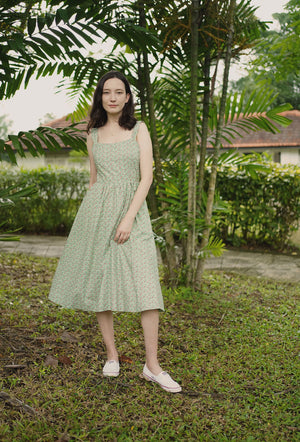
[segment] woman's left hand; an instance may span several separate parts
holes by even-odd
[[[128,218],[124,217],[120,223],[116,231],[116,236],[115,234],[114,241],[115,241],[119,244],[123,244],[124,242],[128,240],[132,229],[133,221]]]

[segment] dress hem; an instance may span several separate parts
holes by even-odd
[[[142,309],[136,310],[123,309],[111,308],[106,308],[102,310],[89,309],[85,309],[77,307],[64,305],[55,301],[51,299],[48,299],[53,303],[61,307],[67,309],[82,311],[89,312],[98,313],[106,311],[110,311],[118,313],[140,313],[144,311],[153,310],[159,310],[159,311],[164,313],[165,309],[161,307],[150,307]]]

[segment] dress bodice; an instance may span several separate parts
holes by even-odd
[[[136,138],[138,129],[140,122],[137,122],[131,133],[131,137],[123,141],[112,143],[102,143],[98,138],[98,129],[94,127],[91,131],[93,142],[92,150],[97,172],[97,181],[113,184],[114,182],[118,185],[130,182],[138,183],[140,180],[140,154],[139,145]]]

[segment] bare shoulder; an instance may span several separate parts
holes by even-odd
[[[151,142],[151,140],[149,132],[146,124],[142,121],[141,121],[138,128],[137,137],[138,142],[142,142],[143,143],[147,142]]]
[[[138,134],[142,133],[146,134],[144,133],[149,133],[147,126],[145,123],[146,122],[140,121],[139,123]]]

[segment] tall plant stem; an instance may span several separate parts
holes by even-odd
[[[197,188],[196,171],[197,138],[197,103],[198,81],[198,29],[199,7],[199,0],[192,0],[191,11],[191,79],[190,102],[190,137],[189,156],[188,201],[188,212],[187,216],[188,224],[187,253],[187,282],[190,286],[194,278],[195,264],[196,231],[196,192]]]
[[[158,187],[158,197],[163,199],[163,195],[160,189],[164,187],[164,179],[157,132],[156,127],[156,121],[154,103],[154,96],[150,76],[150,70],[148,57],[148,53],[144,50],[143,55],[144,76],[147,94],[147,99],[149,118],[150,131],[153,145],[153,154],[155,166],[155,176]],[[168,220],[168,206],[163,200],[161,204],[164,222],[163,223],[163,228],[166,244],[166,253],[162,255],[165,263],[168,269],[168,281],[170,286],[174,286],[176,283],[176,271],[177,263],[175,249],[175,243],[171,224]],[[139,11],[140,25],[146,28],[146,22],[144,6],[144,2],[138,1]]]
[[[209,114],[210,110],[210,65],[211,61],[209,52],[207,52],[205,56],[203,68],[204,82],[203,110],[202,115],[201,141],[200,150],[200,160],[198,168],[198,205],[201,206],[203,188],[204,188],[205,161],[207,147]]]
[[[141,52],[137,52],[137,70],[138,74],[137,87],[139,92],[139,96],[141,112],[141,116],[142,120],[146,120],[146,114],[147,116],[146,109],[146,97],[145,84],[144,73],[142,65],[142,56]]]
[[[217,174],[218,160],[221,142],[221,134],[224,121],[229,75],[232,52],[232,47],[234,31],[234,14],[236,6],[236,0],[231,0],[229,5],[228,18],[229,25],[227,43],[224,66],[222,94],[221,98],[219,116],[216,131],[216,135],[214,145],[213,157],[210,176],[205,217],[205,225],[207,226],[204,231],[200,247],[203,249],[209,243],[210,228],[212,216],[216,184]],[[200,259],[197,266],[197,271],[194,288],[201,288],[201,282],[204,266],[204,259]]]
[[[140,105],[141,113],[141,119],[146,122],[147,119],[147,108],[146,110],[147,103],[145,85],[144,71],[142,63],[143,55],[140,51],[137,54],[137,73],[138,71],[137,87],[139,94]],[[157,200],[155,192],[155,185],[153,182],[149,190],[147,197],[147,202],[149,205],[152,217],[156,220],[159,216]],[[142,15],[140,15],[139,20],[139,26],[145,26],[145,17]]]

